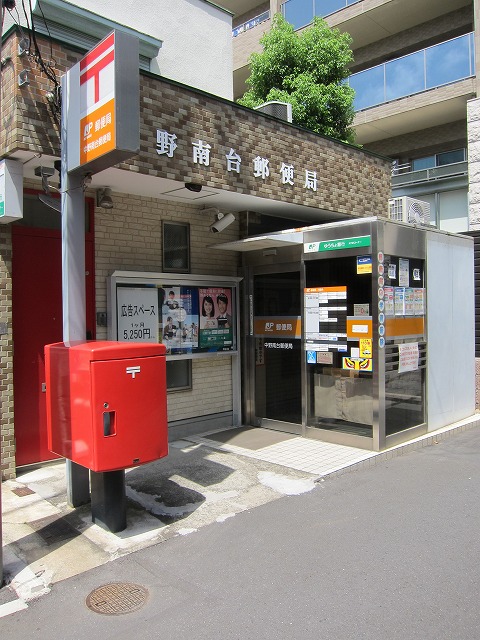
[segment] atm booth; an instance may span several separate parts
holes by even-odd
[[[364,218],[266,235],[222,246],[242,251],[245,289],[244,330],[244,423],[284,431],[331,442],[380,451],[475,414],[474,307],[473,242],[471,238],[376,218]]]

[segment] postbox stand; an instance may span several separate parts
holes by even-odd
[[[118,471],[102,472],[101,473],[90,471],[92,522],[113,533],[122,531],[127,527],[126,506],[125,473],[124,469]]]

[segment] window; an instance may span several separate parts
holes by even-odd
[[[166,363],[167,383],[167,391],[173,391],[192,389],[192,360],[178,360],[176,361],[169,361]]]
[[[415,159],[412,162],[412,171],[422,170],[435,167],[435,156],[429,156],[421,158]]]
[[[465,161],[465,149],[456,149],[458,150],[449,151],[437,154],[437,166],[441,166]]]
[[[412,162],[412,170],[414,171],[437,167],[466,161],[466,157],[465,148],[458,149],[442,152],[435,155],[428,156],[415,159]]]
[[[170,272],[186,273],[190,272],[190,256],[189,227],[189,223],[183,223],[163,222],[162,227],[163,247],[163,272]]]

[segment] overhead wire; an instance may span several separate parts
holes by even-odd
[[[50,111],[56,124],[60,125],[60,112],[61,108],[60,99],[60,85],[55,70],[56,62],[54,58],[50,31],[39,0],[36,1],[39,8],[49,36],[50,50],[51,55],[50,60],[45,61],[42,55],[40,47],[37,40],[37,34],[35,29],[32,0],[28,0],[28,6],[24,0],[22,0],[22,7],[25,18],[27,28],[32,38],[24,38],[29,41],[28,55],[36,64],[46,77],[53,85],[53,90],[51,91],[52,99],[47,100]],[[22,34],[22,29],[18,19],[18,25]]]

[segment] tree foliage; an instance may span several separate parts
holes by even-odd
[[[318,133],[349,142],[354,142],[354,133],[351,127],[354,116],[353,100],[355,91],[344,82],[350,74],[348,66],[353,60],[350,35],[331,28],[319,17],[314,18],[312,25],[298,35],[281,14],[275,14],[272,29],[264,35],[260,41],[263,47],[262,53],[253,53],[250,58],[251,74],[247,81],[250,88],[238,102],[243,105],[252,108],[272,100],[292,103],[293,123]]]

